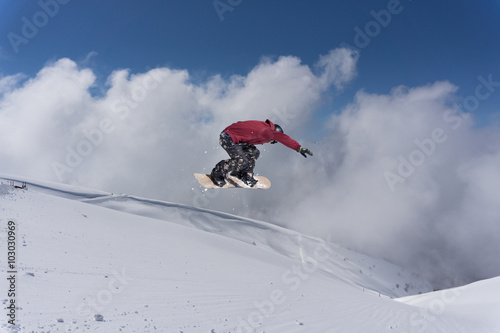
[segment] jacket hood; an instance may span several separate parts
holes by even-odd
[[[269,124],[270,128],[274,131],[275,130],[275,126],[273,122],[268,119],[267,118],[265,122]]]

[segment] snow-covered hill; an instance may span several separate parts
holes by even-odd
[[[498,317],[500,313],[500,277],[455,289],[428,293],[430,286],[415,275],[384,261],[348,250],[326,241],[308,236],[267,223],[202,209],[126,195],[118,195],[59,184],[32,181],[4,175],[0,187],[0,264],[3,275],[14,280],[1,279],[0,293],[5,312],[0,326],[6,332],[238,332],[500,332]],[[16,251],[13,262],[8,257],[9,226],[15,233]],[[28,189],[20,189],[9,185],[11,180],[16,186],[27,180]],[[11,312],[15,315],[16,326],[7,325]],[[10,305],[13,300],[17,306],[14,312]],[[8,296],[13,287],[15,297]]]

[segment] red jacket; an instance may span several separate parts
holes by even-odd
[[[275,140],[294,150],[298,151],[301,147],[299,143],[283,133],[275,131],[275,125],[270,120],[260,121],[251,120],[249,121],[240,121],[229,126],[224,130],[232,139],[235,144],[244,143],[256,145],[271,142],[269,141]]]

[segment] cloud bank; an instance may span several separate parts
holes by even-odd
[[[416,268],[418,272],[432,280],[438,288],[468,282],[500,274],[500,265],[495,258],[499,252],[500,212],[498,208],[500,179],[499,169],[500,149],[498,128],[474,128],[473,115],[461,112],[455,92],[458,88],[447,82],[439,82],[428,86],[409,89],[404,87],[395,88],[389,95],[377,95],[359,92],[354,101],[341,114],[332,116],[328,124],[329,134],[315,149],[317,158],[303,182],[304,186],[300,197],[294,197],[294,208],[282,210],[283,221],[290,221],[290,227],[318,235],[328,234],[337,241],[361,251],[385,258],[404,266]],[[300,165],[294,165],[296,174],[300,174]]]
[[[119,69],[110,75],[105,87],[96,87],[96,75],[90,68],[83,68],[70,59],[61,59],[44,67],[35,77],[27,78],[21,74],[0,79],[0,150],[1,172],[150,197],[238,214],[269,221],[322,237],[329,235],[336,241],[352,248],[417,270],[440,286],[463,283],[500,274],[500,265],[495,260],[500,244],[497,239],[500,212],[496,207],[498,201],[500,151],[497,128],[475,128],[473,115],[461,112],[456,87],[448,82],[438,82],[427,86],[410,88],[398,87],[384,96],[360,91],[345,109],[332,115],[323,127],[327,134],[318,142],[310,142],[308,137],[298,137],[333,89],[340,90],[355,77],[358,54],[347,49],[336,49],[321,57],[312,69],[293,56],[262,60],[246,75],[226,78],[219,75],[197,81],[192,79],[188,71],[160,67],[139,74]],[[192,172],[207,172],[227,154],[218,146],[218,134],[228,125],[239,120],[268,118],[279,123],[287,133],[316,154],[307,159],[281,145],[262,145],[256,172],[269,177],[274,185],[268,191],[203,191],[192,176]],[[95,89],[104,91],[100,97],[90,94]]]
[[[301,64],[300,59],[290,56],[274,60],[264,59],[245,76],[222,77],[218,75],[196,83],[186,70],[176,70],[165,67],[134,74],[126,70],[117,70],[110,75],[106,86],[101,97],[92,96],[90,90],[95,88],[96,75],[89,68],[81,68],[71,59],[61,59],[44,67],[35,77],[26,79],[22,75],[0,78],[0,128],[2,132],[0,157],[3,171],[40,178],[158,197],[173,201],[192,202],[193,172],[209,171],[226,154],[218,146],[218,133],[228,125],[239,120],[271,118],[290,131],[309,118],[325,92],[333,85],[339,87],[354,77],[357,54],[344,49],[337,49],[322,57],[314,73],[308,66]]]

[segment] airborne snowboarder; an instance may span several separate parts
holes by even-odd
[[[230,159],[220,161],[213,169],[210,176],[215,185],[222,188],[226,183],[226,176],[230,174],[240,179],[248,186],[252,187],[258,182],[253,176],[253,170],[260,153],[255,145],[260,144],[269,143],[274,144],[279,142],[292,149],[300,153],[305,157],[314,155],[309,149],[302,147],[299,143],[283,133],[283,129],[269,120],[264,121],[251,120],[236,122],[227,127],[221,132],[219,143],[223,147],[230,157]]]

